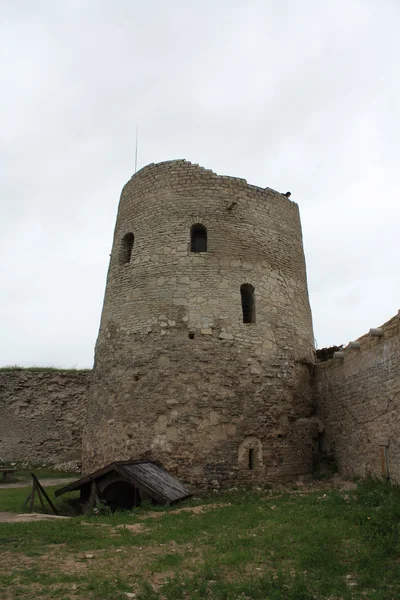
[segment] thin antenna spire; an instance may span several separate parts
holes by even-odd
[[[136,140],[135,157],[135,174],[137,170],[137,164],[138,146],[138,124],[136,127]]]

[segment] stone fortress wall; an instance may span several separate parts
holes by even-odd
[[[335,455],[341,474],[386,476],[400,484],[400,320],[398,316],[348,346],[337,358],[316,365],[298,206],[281,194],[249,185],[242,179],[222,177],[185,161],[172,161],[142,168],[123,188],[118,214],[93,372],[0,371],[0,459],[50,465],[72,462],[80,463],[83,455],[85,472],[117,459],[152,457],[183,479],[200,487],[216,487],[227,484],[273,483],[311,472],[313,456],[318,450]],[[247,309],[254,322],[243,323],[241,286],[245,284],[255,290]],[[191,227],[202,224],[208,236],[197,241],[202,251],[192,252]]]
[[[325,427],[321,442],[321,450],[335,456],[340,471],[343,475],[364,477],[369,475],[389,477],[400,485],[400,319],[397,315],[380,327],[359,338],[355,344],[351,343],[338,357],[316,365],[314,382],[315,398],[318,414]]]
[[[81,440],[91,375],[91,371],[61,372],[47,372],[23,370],[0,370],[0,458],[6,462],[26,462],[33,465],[59,465],[65,463],[73,463],[68,469],[81,464]]]
[[[311,470],[313,445],[318,431],[310,388],[310,374],[313,361],[313,336],[298,206],[280,193],[250,185],[243,179],[221,176],[183,160],[148,165],[132,177],[122,191],[112,249],[83,442],[83,461],[85,473],[114,459],[148,457],[157,460],[184,480],[203,487],[233,483],[270,482],[289,479]],[[251,301],[253,322],[243,323],[241,286],[254,291]],[[207,251],[191,251],[192,226],[207,232]]]

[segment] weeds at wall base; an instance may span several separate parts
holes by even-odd
[[[338,471],[338,466],[336,462],[335,458],[332,454],[322,453],[315,454],[313,458],[313,464],[312,473],[313,479],[318,480],[323,480],[328,479],[335,475]]]

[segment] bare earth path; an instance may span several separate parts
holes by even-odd
[[[34,513],[18,514],[10,512],[0,512],[0,522],[27,522],[43,520],[60,519],[68,519],[71,517],[46,514]]]
[[[39,481],[43,487],[49,486],[53,486],[65,484],[65,485],[75,480],[75,479],[79,479],[80,475],[77,474],[76,478],[40,478],[39,476]],[[17,482],[11,482],[7,483],[1,482],[0,485],[0,490],[4,489],[19,488],[29,487],[31,484],[31,479],[22,480]]]

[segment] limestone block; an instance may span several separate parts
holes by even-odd
[[[357,350],[361,348],[361,346],[360,342],[356,341],[350,341],[348,345],[349,349],[357,349]]]
[[[371,328],[369,333],[371,337],[382,337],[384,332],[382,328]]]
[[[173,300],[173,304],[177,306],[185,306],[189,303],[188,302],[186,298],[174,298]]]
[[[223,340],[233,340],[234,338],[234,337],[231,333],[225,332],[221,332],[218,337]]]

